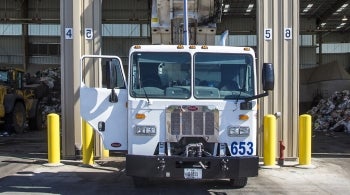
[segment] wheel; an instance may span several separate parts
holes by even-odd
[[[23,133],[25,128],[26,112],[25,108],[23,104],[24,103],[18,102],[16,103],[15,104],[12,113],[10,113],[10,120],[8,121],[11,126],[13,127],[14,132],[18,134]]]
[[[147,187],[149,183],[149,182],[148,178],[133,176],[133,178],[132,176],[135,187]]]
[[[37,105],[35,112],[35,116],[34,117],[29,119],[28,123],[30,131],[31,130],[43,130],[43,117],[42,110],[40,104],[40,102],[38,102]]]
[[[248,178],[246,177],[242,178],[238,178],[230,179],[230,186],[234,188],[242,188],[246,186]]]

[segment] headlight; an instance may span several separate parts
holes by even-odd
[[[135,129],[135,134],[138,135],[155,135],[156,133],[156,127],[154,126],[136,126]]]
[[[237,136],[249,136],[250,132],[250,128],[249,127],[237,126],[230,126],[227,128],[228,136],[232,137]]]

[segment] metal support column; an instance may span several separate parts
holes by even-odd
[[[75,158],[76,154],[76,151],[81,149],[81,126],[79,102],[79,93],[80,77],[79,79],[80,71],[79,63],[81,52],[81,42],[80,23],[81,1],[61,0],[60,8],[61,14],[61,66],[61,93],[62,101],[61,99],[62,115],[62,153],[64,158]]]
[[[101,26],[102,0],[81,0],[77,1],[65,0],[61,0],[61,34],[61,54],[62,102],[62,152],[64,157],[67,158],[75,157],[82,146],[80,109],[79,102],[80,70],[80,57],[85,54],[101,54]],[[98,70],[92,69],[85,70],[90,76],[85,79],[90,84],[95,85],[100,83],[98,74],[102,74]],[[66,31],[70,29],[70,34]]]
[[[22,35],[23,53],[23,66],[19,68],[21,68],[25,71],[27,71],[28,63],[29,62],[28,47],[29,42],[28,39],[29,39],[28,32],[28,25],[27,23],[23,23],[22,26]],[[21,17],[24,18],[28,18],[28,0],[23,0],[21,8]]]
[[[261,116],[268,114],[273,114],[277,112],[281,112],[281,118],[277,120],[277,135],[278,141],[283,140],[286,145],[286,157],[297,157],[297,141],[299,106],[299,1],[289,0],[284,1],[276,0],[257,0],[257,12],[258,30],[257,34],[258,40],[258,61],[259,71],[261,69],[263,62],[270,62],[274,64],[275,72],[275,88],[268,98],[261,99],[261,108],[259,114]],[[260,145],[262,145],[262,133],[259,136]],[[260,130],[262,130],[262,121],[259,121]],[[258,152],[262,153],[262,149]]]

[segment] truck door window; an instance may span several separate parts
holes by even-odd
[[[124,89],[126,88],[126,84],[124,80],[121,68],[121,64],[120,64],[119,60],[115,59],[103,59],[101,63],[102,63],[102,66],[104,66],[106,65],[106,60],[110,61],[115,64],[117,77],[116,81],[116,85],[115,85],[117,89]],[[102,70],[102,86],[104,87],[108,86],[106,84],[105,70],[106,72],[105,67],[103,67]]]

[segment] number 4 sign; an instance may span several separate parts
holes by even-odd
[[[65,28],[65,39],[73,39],[73,29],[71,28]]]

